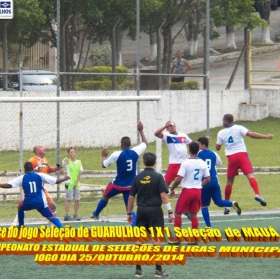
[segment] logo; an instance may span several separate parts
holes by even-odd
[[[143,184],[148,184],[152,181],[150,179],[152,178],[149,176],[145,176],[141,181],[140,179],[140,183]]]
[[[10,1],[0,1],[0,19],[12,19],[13,17],[13,0],[8,0]]]

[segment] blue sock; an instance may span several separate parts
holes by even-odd
[[[94,216],[99,216],[100,212],[107,206],[108,202],[109,201],[105,201],[101,198],[98,204],[96,209],[93,213]]]
[[[210,219],[209,210],[208,212],[208,207],[203,207],[202,209],[202,213],[205,223],[207,227],[211,227]]]
[[[58,218],[54,217],[53,218],[51,221],[57,228],[63,228],[63,226]]]
[[[215,204],[219,207],[231,207],[233,206],[232,201],[226,200],[221,200],[217,201],[214,201]]]
[[[24,211],[18,211],[18,217],[19,225],[19,229],[23,224],[24,226]]]

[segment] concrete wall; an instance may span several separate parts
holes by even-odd
[[[111,146],[119,145],[119,141],[122,136],[130,136],[135,144],[137,140],[136,122],[137,118],[137,107],[135,102],[104,102],[90,103],[78,102],[76,103],[60,103],[60,139],[61,147],[78,146],[90,147]],[[151,96],[158,95],[162,96],[161,105],[162,103],[161,117],[157,121],[156,114],[156,102],[140,102],[140,118],[144,124],[147,137],[149,142],[155,141],[154,132],[158,127],[158,123],[163,124],[170,119],[177,123],[178,130],[188,133],[206,130],[206,91],[149,91],[141,92],[141,96]],[[226,113],[234,114],[235,120],[258,120],[268,116],[280,117],[280,90],[255,89],[250,91],[246,90],[234,91],[210,91],[210,105],[209,109],[210,115],[209,123],[211,128],[222,125],[222,116]],[[50,149],[56,147],[57,129],[57,107],[55,103],[24,103],[23,108],[23,148],[28,151],[37,143],[41,143]],[[20,112],[20,106],[16,103],[0,103],[1,134],[0,143],[0,150],[19,150],[20,124],[19,118]],[[136,91],[114,92],[91,92],[62,92],[60,96],[127,96],[136,95]],[[24,96],[44,96],[47,94],[40,92],[24,92]],[[19,96],[19,92],[2,92],[1,96]],[[50,92],[47,96],[56,96],[56,92]]]

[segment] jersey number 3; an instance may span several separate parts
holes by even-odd
[[[127,169],[125,170],[130,171],[133,169],[133,162],[134,161],[130,160],[125,161],[127,162]]]

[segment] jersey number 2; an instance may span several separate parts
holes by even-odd
[[[199,172],[201,170],[198,169],[193,170],[195,171],[194,178],[194,180],[199,180],[199,176],[198,178]]]

